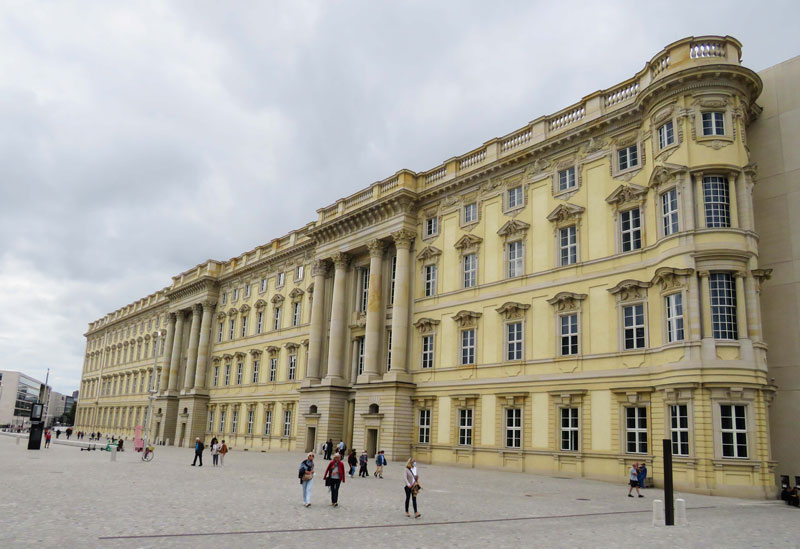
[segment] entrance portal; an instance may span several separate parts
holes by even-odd
[[[377,452],[378,434],[378,429],[368,429],[367,432],[366,450],[369,457],[374,458]]]
[[[306,445],[305,450],[307,452],[315,452],[316,440],[315,438],[316,434],[316,427],[307,427]]]
[[[181,426],[180,436],[178,440],[178,444],[181,448],[184,444],[184,442],[186,431],[186,423],[182,423]]]

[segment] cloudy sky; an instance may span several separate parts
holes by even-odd
[[[688,35],[731,34],[744,42],[744,63],[757,71],[800,54],[800,5],[795,2],[682,2],[660,3],[632,2],[376,1],[206,2],[39,2],[5,0],[0,8],[0,369],[20,370],[42,380],[49,366],[53,388],[66,393],[79,387],[87,323],[171,283],[170,277],[205,260],[230,258],[315,219],[315,210],[404,168],[421,171],[631,76],[668,43]]]

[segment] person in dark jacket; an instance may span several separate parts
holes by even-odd
[[[327,446],[325,455],[325,459],[327,460],[331,460],[334,447],[334,445],[331,438],[327,442]]]
[[[368,478],[368,456],[367,451],[363,450],[359,457],[359,478]]]
[[[195,447],[195,456],[193,462],[190,466],[195,466],[195,465],[199,458],[199,466],[202,466],[202,453],[204,449],[204,445],[199,437],[197,437]]]
[[[306,460],[301,462],[299,470],[299,477],[303,492],[304,506],[308,508],[311,504],[311,489],[313,481],[314,471],[314,453],[309,453]]]
[[[333,459],[326,468],[323,479],[326,480],[326,485],[329,485],[331,494],[331,506],[338,507],[338,494],[340,485],[345,482],[345,476],[344,465],[338,453],[333,455]]]
[[[638,484],[640,489],[645,489],[645,481],[647,476],[647,472],[646,463],[642,462],[639,467],[637,477]]]
[[[349,474],[350,477],[353,478],[355,473],[358,462],[358,458],[356,456],[356,451],[354,447],[351,451],[347,458],[349,467],[350,467]]]
[[[383,468],[387,463],[383,450],[381,450],[376,457],[376,470],[374,474],[375,477],[382,478]]]

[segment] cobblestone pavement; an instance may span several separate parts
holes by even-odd
[[[158,446],[153,462],[143,463],[139,454],[127,450],[111,462],[109,453],[82,451],[71,445],[53,444],[49,450],[27,451],[24,439],[18,446],[12,437],[0,435],[0,547],[262,547],[491,547],[800,547],[799,512],[781,503],[681,494],[688,506],[688,527],[652,527],[652,500],[664,497],[660,490],[645,490],[646,498],[626,498],[627,486],[600,482],[420,464],[420,519],[406,518],[403,511],[402,464],[390,462],[383,479],[348,479],[342,489],[339,508],[331,508],[320,470],[312,491],[312,506],[304,509],[296,473],[301,453],[263,453],[232,451],[226,458],[225,467],[212,468],[207,452],[204,468],[190,466],[193,450]],[[318,469],[328,463],[318,459]]]

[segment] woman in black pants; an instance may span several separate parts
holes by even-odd
[[[340,484],[345,482],[345,476],[344,465],[340,459],[340,455],[337,452],[332,460],[327,467],[323,477],[326,485],[330,487],[331,493],[331,506],[338,507],[338,495]]]
[[[418,482],[418,476],[414,474],[412,469],[415,464],[413,458],[410,458],[406,464],[405,473],[405,506],[406,516],[410,517],[409,510],[409,499],[411,499],[413,503],[413,507],[415,514],[415,518],[419,518],[421,515],[418,511],[416,494],[421,487]]]

